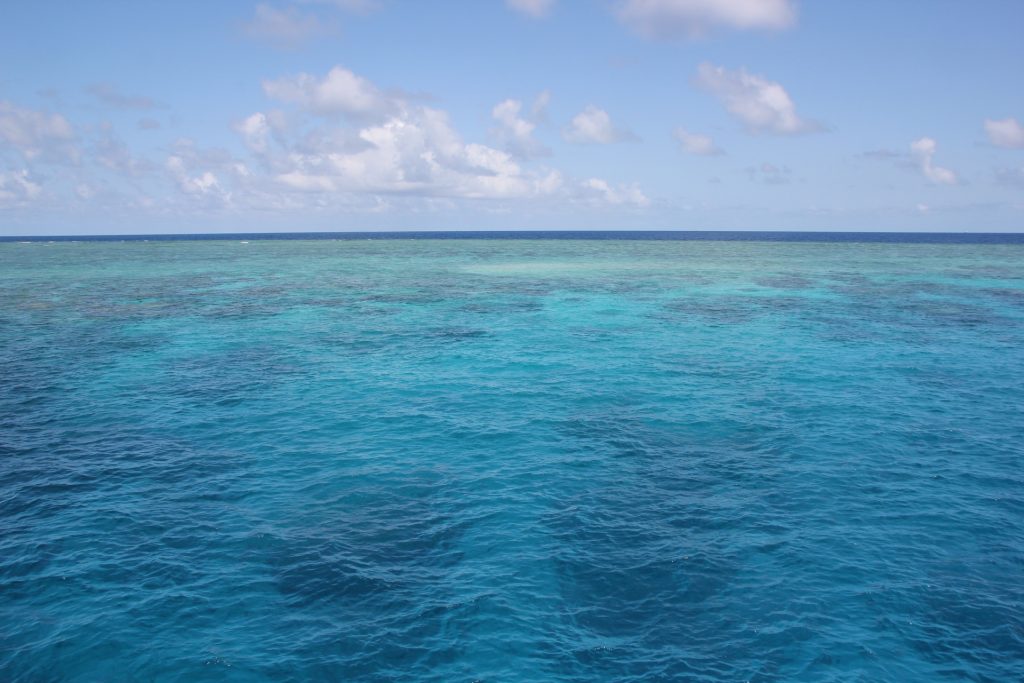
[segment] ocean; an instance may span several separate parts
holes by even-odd
[[[870,233],[568,233],[563,232],[8,238],[0,242],[0,681],[1024,681],[1024,235],[921,235]]]

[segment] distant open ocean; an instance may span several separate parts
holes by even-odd
[[[376,232],[288,232],[122,235],[54,236],[0,236],[0,242],[7,241],[179,241],[240,239],[245,240],[290,240],[449,239],[532,240],[536,239],[587,240],[749,241],[794,242],[960,243],[965,244],[1024,244],[1024,233],[945,232],[941,233],[911,232],[828,232],[806,231],[667,231],[663,230],[589,231],[569,230],[493,231],[398,231]]]
[[[408,232],[0,238],[0,681],[1024,681],[1024,234],[615,232]]]

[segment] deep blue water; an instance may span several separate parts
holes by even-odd
[[[248,235],[0,243],[0,680],[7,681],[955,681],[1024,681],[1024,245],[1020,236],[735,234],[660,233],[653,239],[585,239],[560,233],[503,238],[365,239]]]

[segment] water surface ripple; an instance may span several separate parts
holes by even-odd
[[[437,240],[225,241],[0,243],[0,679],[7,681],[459,681],[1016,681],[1024,674],[1024,244],[935,244],[732,241]]]

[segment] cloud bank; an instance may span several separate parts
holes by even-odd
[[[598,198],[613,204],[646,205],[647,199],[635,186],[613,186],[602,180],[573,181],[554,168],[528,168],[521,162],[546,151],[534,137],[537,121],[543,118],[549,95],[543,91],[527,115],[520,100],[508,99],[496,104],[491,113],[505,150],[463,140],[444,110],[412,102],[401,96],[387,94],[373,83],[338,65],[321,78],[304,74],[264,82],[264,93],[271,99],[296,106],[301,112],[325,119],[326,123],[302,130],[294,124],[282,124],[274,131],[268,113],[256,112],[235,125],[249,151],[264,156],[277,184],[290,190],[313,193],[369,193],[461,199],[538,199],[559,197],[591,202]],[[584,129],[587,135],[605,140],[621,135],[608,124]],[[338,119],[354,122],[355,126],[343,126]]]

